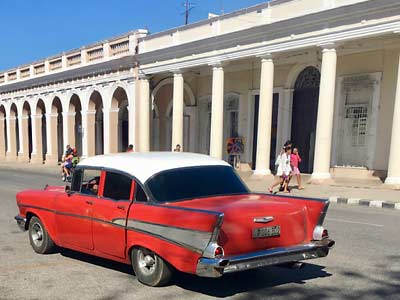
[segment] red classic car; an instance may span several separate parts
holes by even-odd
[[[219,277],[223,274],[271,265],[293,262],[326,256],[335,242],[328,237],[328,232],[322,226],[329,203],[325,200],[276,196],[250,192],[231,166],[223,161],[203,155],[186,153],[129,153],[91,157],[83,160],[76,168],[70,188],[46,186],[44,190],[29,190],[18,193],[16,197],[20,215],[15,217],[21,229],[29,231],[29,240],[35,252],[43,254],[54,251],[56,245],[132,265],[137,277],[142,283],[152,286],[164,285],[170,280],[173,269],[206,277]]]

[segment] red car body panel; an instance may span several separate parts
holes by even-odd
[[[64,187],[47,187],[41,191],[28,190],[17,194],[17,202],[20,212],[20,216],[28,220],[33,215],[38,216],[57,245],[125,263],[130,263],[130,250],[134,247],[139,246],[152,250],[178,270],[189,273],[195,273],[200,258],[204,256],[214,236],[218,231],[217,244],[223,248],[225,257],[235,256],[265,250],[306,244],[313,240],[313,232],[327,206],[327,201],[311,201],[306,199],[282,197],[260,194],[247,194],[212,197],[162,204],[134,202],[135,184],[132,185],[131,201],[117,201],[102,197],[104,180],[103,170],[99,188],[99,196],[67,193]],[[252,230],[266,226],[280,226],[281,231],[279,236],[264,238],[253,238]],[[267,224],[254,222],[258,218],[273,217]],[[223,219],[222,227],[217,231],[219,222]]]
[[[127,257],[129,257],[128,250],[135,246],[138,246],[153,250],[161,257],[168,262],[178,270],[183,272],[190,273],[194,274],[196,270],[196,266],[197,262],[201,255],[192,251],[169,242],[146,234],[133,231],[128,231],[127,236],[127,245],[130,245],[127,249]]]
[[[225,249],[225,254],[232,255],[246,253],[246,252],[278,247],[284,247],[292,245],[304,243],[311,240],[313,232],[320,214],[325,204],[324,202],[304,200],[286,197],[281,197],[259,194],[250,194],[246,195],[225,196],[179,202],[176,205],[189,208],[200,208],[208,210],[220,211],[224,213],[224,220],[219,240],[219,244]],[[266,227],[263,223],[254,223],[252,219],[263,216],[271,216],[275,219],[267,224],[273,226],[277,225],[281,226],[281,236],[264,239],[253,239],[251,233],[254,228]]]

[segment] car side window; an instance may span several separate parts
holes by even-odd
[[[132,179],[125,175],[117,173],[111,172],[106,172],[106,175],[104,184],[103,197],[110,198],[114,200],[130,200],[130,198]]]
[[[138,202],[147,202],[147,196],[142,187],[137,183],[135,185],[135,201]]]
[[[98,192],[100,180],[101,171],[100,170],[90,169],[84,169],[83,171],[82,182],[80,192],[84,194],[91,195],[98,195]]]

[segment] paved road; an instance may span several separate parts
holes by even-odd
[[[166,299],[209,299],[216,298],[239,299],[355,299],[400,299],[400,212],[392,210],[336,205],[331,205],[326,221],[332,237],[337,241],[337,245],[327,258],[312,261],[300,270],[273,267],[236,274],[215,280],[179,274],[171,286],[160,288],[149,288],[137,282],[129,266],[65,250],[60,253],[44,256],[35,254],[30,247],[27,234],[19,231],[13,219],[16,213],[15,194],[19,190],[29,188],[42,188],[46,183],[59,184],[59,176],[29,171],[23,172],[16,170],[0,169],[0,299]]]

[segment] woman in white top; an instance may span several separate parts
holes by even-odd
[[[288,187],[289,178],[291,171],[290,161],[291,147],[285,147],[287,148],[283,148],[280,154],[277,158],[275,164],[276,165],[278,166],[276,175],[279,176],[274,182],[268,189],[270,193],[273,193],[273,188],[279,184],[283,185],[284,190],[285,194],[289,192]]]

